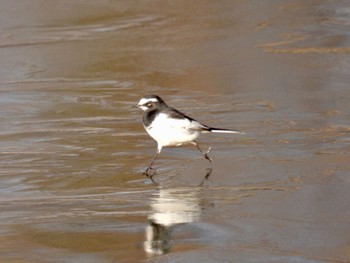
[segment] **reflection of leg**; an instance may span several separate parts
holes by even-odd
[[[200,152],[201,152],[205,159],[210,160],[208,161],[212,162],[212,160],[208,155],[209,151],[210,153],[211,148],[209,148],[207,152],[203,152],[199,146],[199,144],[195,141],[193,141],[192,144],[194,144]]]
[[[150,223],[148,227],[147,225],[146,232],[146,240],[144,244],[145,251],[149,254],[152,255],[160,255],[165,254],[169,252],[171,248],[171,236],[172,228],[169,226],[162,225],[157,223],[150,220]]]
[[[199,186],[203,186],[204,182],[207,181],[211,174],[213,170],[212,168],[207,168],[206,171],[206,175],[205,176],[199,185]]]

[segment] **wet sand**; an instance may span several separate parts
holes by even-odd
[[[349,90],[350,76],[350,11],[347,1],[147,1],[143,2],[93,1],[56,2],[35,0],[18,2],[2,1],[0,5],[0,104],[1,108],[0,153],[0,262],[305,262],[350,262],[350,155]],[[168,103],[206,124],[245,131],[245,135],[204,135],[199,140],[203,148],[213,147],[210,154],[214,161],[211,165],[191,146],[165,149],[156,164],[155,184],[141,175],[154,155],[156,146],[142,128],[140,111],[132,107],[144,94],[155,93],[163,97]]]

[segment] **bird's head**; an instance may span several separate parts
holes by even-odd
[[[165,103],[159,96],[155,95],[147,95],[142,98],[141,99],[137,105],[137,107],[142,109],[143,111],[147,112],[160,108],[165,105],[166,105]]]

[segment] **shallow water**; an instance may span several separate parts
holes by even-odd
[[[2,1],[0,5],[0,92],[0,166],[0,262],[350,262],[349,131],[350,34],[350,12],[347,1],[155,1],[140,2],[78,1],[67,3],[35,0],[18,2]],[[213,147],[210,154],[215,163],[210,164],[191,146],[164,150],[156,163],[155,185],[141,174],[155,153],[155,144],[144,131],[141,122],[142,113],[133,107],[144,94],[160,94],[168,103],[206,124],[245,131],[246,135],[203,135],[199,140],[203,148]]]

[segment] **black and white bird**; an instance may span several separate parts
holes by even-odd
[[[170,107],[157,95],[145,95],[136,106],[144,111],[143,120],[143,125],[147,132],[157,143],[157,151],[155,156],[149,166],[143,174],[152,177],[149,173],[153,169],[152,166],[160,153],[163,147],[180,146],[184,144],[191,144],[195,145],[205,158],[211,162],[213,161],[208,155],[210,148],[207,152],[203,152],[196,141],[201,133],[220,133],[243,134],[245,133],[234,130],[215,128],[204,125],[175,109]]]

